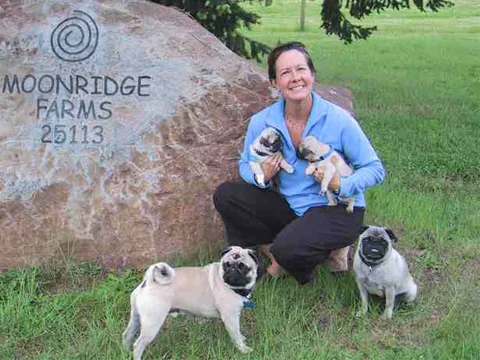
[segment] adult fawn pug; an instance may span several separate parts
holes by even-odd
[[[265,186],[264,174],[260,164],[268,158],[281,152],[283,148],[283,143],[281,135],[277,130],[271,127],[265,128],[250,146],[250,159],[249,164],[255,176],[257,183],[262,186]],[[282,158],[280,165],[282,169],[289,173],[293,173],[295,169]]]
[[[404,258],[398,251],[393,248],[393,243],[398,240],[391,229],[377,226],[365,226],[360,236],[359,243],[354,259],[353,267],[357,284],[360,294],[362,305],[361,309],[356,315],[365,315],[368,311],[368,294],[376,295],[386,299],[386,305],[383,317],[392,319],[395,297],[399,295],[404,295],[404,299],[408,302],[413,301],[417,295],[417,286],[410,273],[406,262]]]
[[[310,162],[306,169],[306,175],[312,175],[317,170],[323,174],[323,178],[321,184],[321,189],[320,194],[326,194],[329,200],[328,206],[333,206],[337,205],[337,201],[335,195],[327,188],[337,169],[342,177],[350,176],[354,172],[347,164],[341,156],[327,144],[319,141],[314,136],[306,136],[299,145],[298,152],[298,156]],[[353,196],[345,199],[347,203],[347,210],[350,214],[353,212],[355,199]]]
[[[223,322],[233,342],[240,352],[245,353],[252,351],[245,343],[245,339],[240,330],[240,316],[248,295],[253,291],[257,276],[257,259],[254,251],[236,246],[231,246],[223,251],[220,262],[211,263],[203,267],[186,267],[172,268],[168,264],[160,262],[153,265],[148,268],[141,283],[131,294],[131,310],[129,323],[123,334],[123,344],[128,350],[135,335],[140,329],[140,334],[133,346],[133,354],[134,360],[140,360],[145,349],[155,338],[169,312],[180,311],[206,317],[219,317]]]

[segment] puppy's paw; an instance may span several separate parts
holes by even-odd
[[[382,314],[381,318],[385,320],[391,320],[393,315],[393,311],[389,311],[388,309]]]
[[[253,351],[253,349],[248,346],[244,344],[240,345],[237,346],[237,347],[240,352],[244,354],[245,354],[249,353]]]
[[[356,316],[357,317],[362,317],[367,315],[368,311],[368,305],[366,306],[362,305],[362,307],[357,311]]]
[[[356,313],[356,317],[359,318],[366,316],[367,312],[366,312],[363,310],[358,310]]]
[[[354,209],[354,198],[349,198],[347,202],[348,205],[347,206],[346,211],[349,213],[353,213]]]
[[[314,163],[310,163],[307,167],[305,171],[306,176],[307,175],[311,175],[315,172],[316,168],[316,164]]]
[[[258,184],[262,186],[262,187],[266,185],[265,184],[264,178],[265,179],[263,174],[257,174],[255,177],[256,180]]]
[[[130,351],[132,350],[132,342],[124,336],[123,335],[122,343],[125,350]]]
[[[288,163],[285,159],[282,159],[280,163],[280,167],[286,171],[288,173],[293,173],[294,171],[294,170],[293,166]]]

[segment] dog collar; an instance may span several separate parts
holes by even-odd
[[[250,299],[248,297],[244,297],[243,304],[243,308],[250,309],[254,309],[256,308],[256,304]]]
[[[319,157],[318,161],[323,161],[331,155],[334,151],[333,147],[329,145],[329,151],[325,154]]]
[[[380,264],[382,262],[373,262],[369,260],[359,251],[359,255],[363,263],[370,267],[371,268]]]
[[[246,298],[250,295],[251,291],[250,289],[240,288],[242,289],[230,288],[233,291],[239,295]]]

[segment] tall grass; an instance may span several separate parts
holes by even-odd
[[[307,31],[299,32],[300,1],[275,0],[274,5],[266,8],[255,2],[244,5],[262,15],[262,24],[245,34],[273,46],[278,41],[299,40],[307,44],[312,54],[320,83],[347,87],[353,91],[357,117],[384,161],[388,174],[385,183],[368,191],[367,222],[391,226],[400,238],[398,246],[406,256],[413,275],[419,283],[419,298],[413,305],[396,307],[392,321],[381,320],[382,302],[374,299],[369,316],[359,319],[354,316],[359,302],[353,274],[334,279],[325,267],[320,267],[314,283],[301,287],[289,278],[260,282],[255,294],[256,310],[244,310],[241,327],[254,351],[248,355],[239,355],[231,344],[221,322],[214,320],[199,321],[188,317],[167,320],[165,331],[144,355],[145,359],[406,359],[477,359],[480,352],[480,247],[478,243],[480,228],[480,156],[478,115],[480,108],[480,4],[479,0],[457,1],[454,8],[435,13],[421,13],[415,10],[383,13],[364,20],[365,25],[378,24],[378,31],[368,40],[346,46],[335,38],[326,36],[319,27],[319,1],[307,1]],[[129,294],[141,278],[142,273],[131,270],[116,274],[106,272],[92,265],[67,262],[26,270],[13,270],[0,275],[0,359],[129,359],[131,355],[121,348],[121,334],[128,318]],[[218,257],[214,253],[192,259],[179,260],[173,264],[202,265]]]

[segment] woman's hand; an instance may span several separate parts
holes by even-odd
[[[268,158],[263,162],[261,163],[261,167],[264,174],[264,180],[266,184],[269,181],[277,174],[280,169],[280,163],[282,159],[282,155],[281,154],[277,154],[273,156]]]

